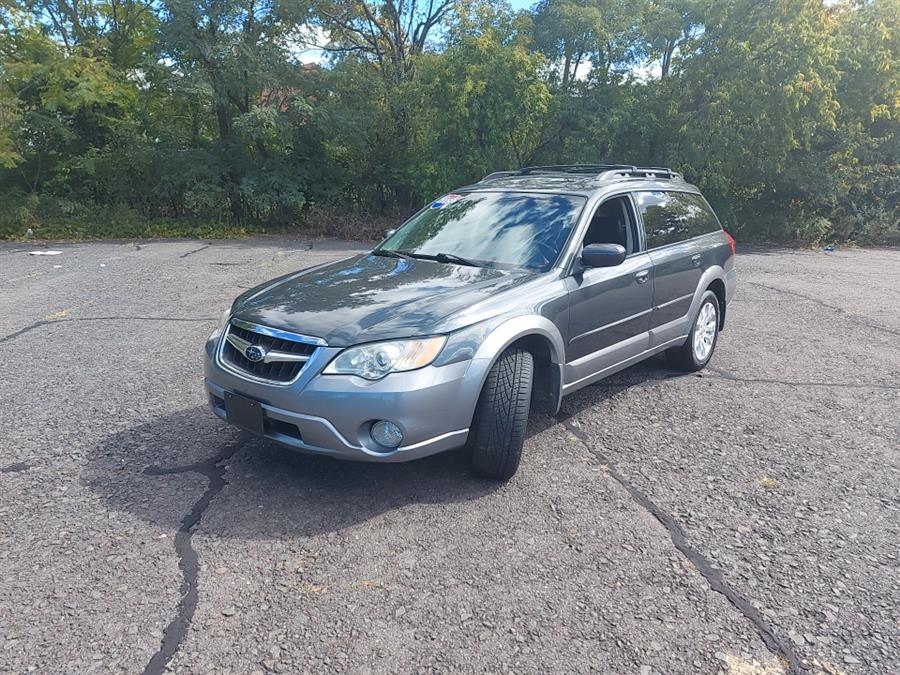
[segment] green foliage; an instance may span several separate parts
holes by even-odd
[[[531,54],[522,44],[503,45],[488,33],[464,40],[421,64],[421,112],[429,122],[422,135],[422,153],[415,161],[416,190],[422,195],[433,194],[491,172],[496,167],[520,166],[527,163],[539,141],[542,125],[548,111],[551,96],[550,91],[540,72],[544,62],[540,55]]]
[[[301,225],[323,234],[333,219],[335,233],[367,236],[436,195],[494,171],[528,164],[610,161],[673,166],[703,187],[728,227],[742,240],[900,244],[900,0],[554,0],[539,0],[530,11],[513,12],[507,3],[478,0],[419,2],[340,0],[0,0],[0,237],[18,237],[30,226],[39,236],[150,236],[274,230]],[[302,65],[297,54],[313,44],[328,56],[319,66]]]
[[[753,0],[729,0],[714,4],[703,36],[696,40],[695,53],[683,60],[681,68],[691,76],[680,78],[689,86],[682,104],[684,123],[679,135],[681,155],[694,173],[708,177],[713,187],[728,188],[727,181],[740,183],[751,189],[763,189],[775,174],[782,174],[795,151],[808,149],[814,134],[833,130],[835,126],[835,53],[827,30],[825,11],[816,0],[795,0],[762,4]]]

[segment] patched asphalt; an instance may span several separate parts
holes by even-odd
[[[570,396],[556,418],[533,414],[522,467],[513,480],[502,486],[470,478],[461,452],[401,465],[356,464],[294,454],[222,424],[206,408],[202,385],[201,345],[232,297],[269,277],[353,253],[360,245],[278,239],[235,241],[116,242],[0,247],[0,672],[341,672],[860,673],[900,673],[900,251],[739,251],[739,290],[709,369],[683,376],[656,358]],[[57,257],[28,255],[41,247],[62,251]]]

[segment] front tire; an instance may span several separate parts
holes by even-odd
[[[667,350],[666,355],[671,364],[680,369],[690,372],[699,371],[707,365],[713,354],[717,341],[720,322],[720,309],[718,299],[714,292],[707,290],[702,297],[700,306],[692,324],[691,332],[683,345]]]
[[[512,347],[504,352],[490,370],[478,400],[468,444],[471,454],[471,469],[476,475],[495,480],[506,481],[514,475],[519,465],[525,436],[533,383],[534,367],[532,354],[524,348]]]

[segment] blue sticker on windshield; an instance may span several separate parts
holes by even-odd
[[[455,194],[451,193],[444,196],[435,201],[431,204],[430,208],[435,209],[439,209],[463,199],[463,195]]]

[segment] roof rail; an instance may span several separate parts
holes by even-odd
[[[637,168],[632,165],[616,164],[573,164],[569,165],[559,165],[531,166],[520,169],[520,174],[527,175],[537,173],[565,173],[588,174],[598,174],[602,172],[613,170],[633,170]]]
[[[630,177],[651,177],[673,179],[682,179],[682,175],[666,167],[636,167],[624,172],[610,172],[618,175],[622,175]]]
[[[497,171],[485,176],[480,182],[485,182],[506,177],[553,173],[560,173],[595,176],[599,179],[609,179],[615,177],[652,178],[682,179],[682,175],[666,167],[642,167],[633,165],[617,164],[571,164],[569,165],[555,165],[533,166],[524,167],[518,170]]]
[[[520,175],[520,172],[515,170],[509,170],[505,171],[499,171],[493,172],[483,177],[480,182],[484,182],[492,180],[499,178],[510,176]]]

